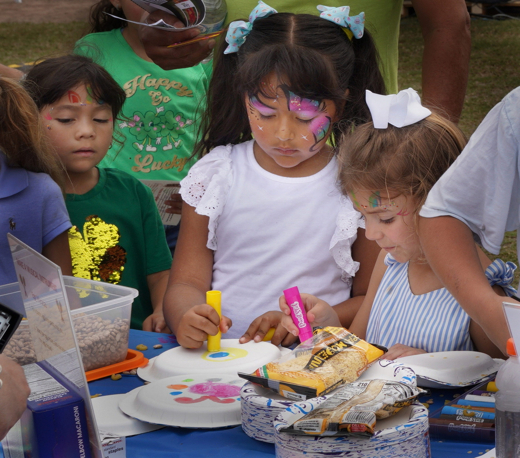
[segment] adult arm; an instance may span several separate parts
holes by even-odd
[[[151,301],[153,310],[153,313],[144,320],[143,325],[143,330],[151,332],[161,332],[170,333],[170,330],[166,324],[163,312],[163,302],[169,278],[169,271],[165,270],[147,276],[147,283],[149,288]]]
[[[216,335],[220,324],[221,331],[226,332],[230,325],[230,321],[224,317],[221,324],[217,313],[213,308],[206,304],[206,292],[211,289],[213,265],[213,251],[206,247],[209,218],[196,213],[194,207],[184,203],[182,211],[182,222],[164,302],[163,309],[166,322],[176,336],[179,343],[186,348],[199,348],[209,335]]]
[[[422,248],[430,265],[437,276],[475,323],[482,328],[493,344],[505,354],[509,332],[502,308],[503,297],[497,294],[490,285],[484,273],[479,255],[470,230],[464,223],[450,216],[443,216],[434,218],[419,217],[419,232]]]
[[[454,122],[458,122],[461,114],[465,95],[468,77],[471,46],[470,21],[465,0],[413,0],[412,3],[421,26],[424,43],[422,66],[422,98],[425,105],[440,109],[440,113],[445,115]]]
[[[352,246],[352,258],[361,264],[353,279],[351,294],[351,298],[333,307],[338,316],[343,327],[349,328],[362,304],[367,293],[373,270],[381,250],[377,243],[366,238],[365,233],[365,229],[358,229],[357,237]]]
[[[176,47],[168,48],[169,45],[186,41],[196,37],[201,32],[195,28],[176,32],[158,29],[145,26],[139,26],[139,37],[145,49],[146,54],[151,58],[153,62],[165,70],[169,70],[194,66],[207,57],[216,43],[214,39],[198,41],[194,43]],[[184,27],[183,23],[171,15],[160,11],[155,11],[143,19],[143,22],[153,23],[161,19],[167,23],[179,28]]]
[[[26,408],[26,402],[30,392],[23,369],[17,364],[9,358],[0,354],[0,378],[2,385],[0,389],[0,440],[4,438],[7,433],[21,416]]]
[[[63,275],[72,276],[72,264],[67,230],[56,237],[43,247],[42,254],[48,259],[60,266]]]

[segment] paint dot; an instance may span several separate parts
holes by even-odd
[[[180,391],[173,391],[175,392],[170,392],[170,394],[175,396],[178,395],[182,394],[184,392]]]
[[[182,382],[191,382],[195,380],[193,379],[184,379],[186,380],[182,380]]]
[[[167,388],[170,389],[175,389],[180,390],[184,389],[188,387],[187,385],[175,384],[171,385],[168,385]]]
[[[218,358],[221,358],[229,356],[229,353],[227,352],[215,352],[210,354],[207,356],[214,359]]]

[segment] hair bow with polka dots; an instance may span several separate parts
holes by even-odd
[[[331,22],[336,23],[342,27],[348,29],[347,34],[351,40],[352,37],[359,39],[363,37],[364,30],[365,14],[362,12],[355,16],[350,16],[350,6],[333,7],[329,7],[322,5],[318,5],[317,8],[321,12],[320,17]]]
[[[247,35],[251,32],[255,19],[267,17],[278,12],[275,9],[267,5],[263,1],[259,1],[258,5],[253,9],[249,16],[249,22],[239,21],[234,21],[230,23],[225,39],[228,45],[224,52],[226,54],[237,52],[239,47],[245,42]]]

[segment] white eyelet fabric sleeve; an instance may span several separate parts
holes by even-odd
[[[230,154],[232,145],[217,147],[193,165],[187,175],[181,182],[181,186],[180,193],[185,203],[195,208],[196,213],[202,215],[209,217],[208,236],[207,247],[212,250],[216,250],[217,246],[217,242],[215,232],[218,225],[218,219],[223,210],[228,193],[233,179]]]
[[[341,205],[340,210],[336,219],[336,228],[331,241],[329,249],[337,265],[342,271],[342,280],[351,286],[352,282],[352,278],[359,269],[359,262],[353,260],[351,252],[351,248],[357,237],[357,232],[358,228],[364,228],[364,220],[359,212],[355,210],[352,203],[348,197],[341,196]]]

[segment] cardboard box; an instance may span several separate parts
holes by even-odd
[[[21,420],[24,449],[24,456],[29,456],[35,458],[91,458],[84,401],[73,384],[54,369],[47,362],[43,362],[26,365],[24,369],[31,391],[27,404],[27,408]]]

